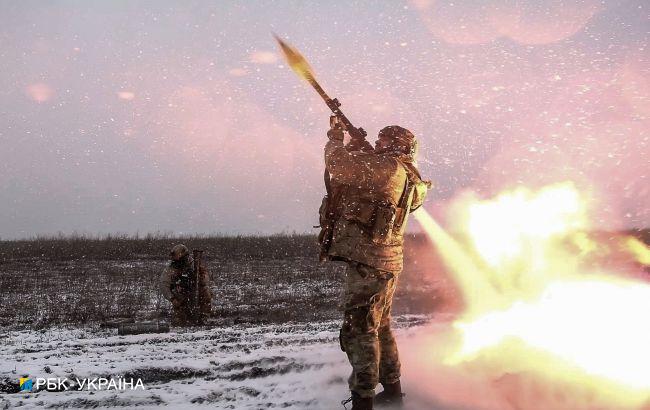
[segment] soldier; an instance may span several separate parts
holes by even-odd
[[[172,324],[182,326],[202,323],[203,319],[210,314],[212,296],[209,287],[209,276],[207,271],[202,265],[199,270],[199,295],[197,303],[192,296],[192,286],[194,278],[193,260],[188,248],[184,245],[180,244],[173,247],[170,253],[171,262],[161,274],[160,282],[162,295],[173,304]]]
[[[373,409],[373,403],[400,405],[403,397],[400,381],[400,364],[396,342],[390,327],[392,301],[399,275],[403,268],[403,237],[408,214],[421,206],[431,182],[422,180],[416,165],[417,140],[411,132],[399,126],[388,126],[381,130],[374,148],[364,140],[352,140],[344,146],[344,132],[334,117],[325,150],[327,196],[321,209],[321,255],[328,260],[341,260],[347,262],[343,296],[341,307],[344,312],[344,319],[340,335],[341,349],[346,353],[353,370],[348,381],[354,410]],[[374,391],[379,381],[385,390],[375,396]]]

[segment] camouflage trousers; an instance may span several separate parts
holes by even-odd
[[[192,320],[193,314],[192,310],[189,305],[186,303],[180,306],[173,308],[171,324],[174,326],[186,326],[190,324]]]
[[[366,265],[350,262],[346,271],[344,288],[341,307],[344,312],[344,320],[340,333],[341,350],[345,351],[352,368],[352,372],[348,380],[350,390],[362,397],[373,397],[375,388],[378,383],[391,384],[400,380],[400,364],[396,342],[390,326],[392,301],[397,281],[397,273],[381,271]]]
[[[171,323],[174,326],[185,326],[202,324],[209,315],[211,310],[211,306],[209,302],[205,303],[203,299],[198,307],[199,308],[192,306],[187,300],[178,306],[173,307]]]

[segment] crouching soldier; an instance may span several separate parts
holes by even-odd
[[[209,276],[207,271],[200,263],[196,264],[186,245],[179,244],[173,247],[170,253],[171,262],[165,269],[161,275],[160,280],[161,291],[164,297],[172,303],[173,309],[172,324],[178,326],[184,326],[192,324],[201,324],[210,313],[212,296],[209,287]],[[198,265],[198,293],[195,285],[197,276],[195,270],[195,265]]]

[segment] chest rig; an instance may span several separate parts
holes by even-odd
[[[370,242],[379,246],[401,243],[406,225],[406,221],[410,210],[419,176],[409,165],[399,161],[406,171],[407,177],[404,183],[401,194],[396,201],[388,195],[357,188],[349,185],[332,186],[328,172],[325,173],[325,182],[327,194],[323,199],[319,212],[320,231],[319,242],[321,246],[321,260],[327,259],[327,254],[334,237],[334,229],[337,224],[354,224],[359,227]]]

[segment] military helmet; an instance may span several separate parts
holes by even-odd
[[[173,247],[170,253],[170,256],[172,260],[177,261],[181,260],[186,257],[189,256],[189,250],[186,246],[182,244],[178,244]]]
[[[392,125],[383,128],[379,133],[379,138],[384,137],[390,139],[393,143],[389,150],[406,155],[414,161],[417,151],[417,140],[412,132],[400,126]]]

